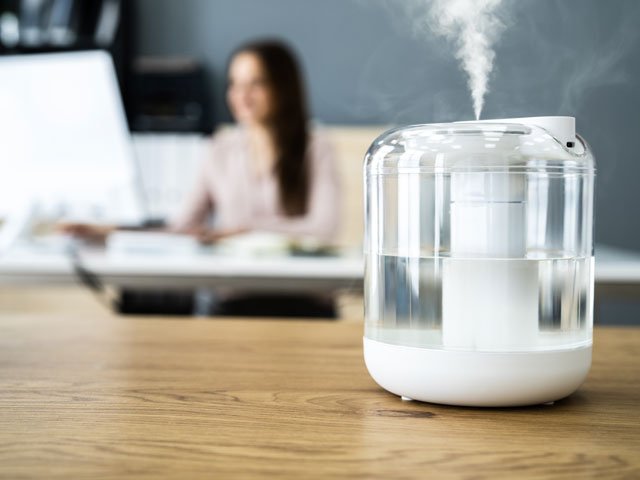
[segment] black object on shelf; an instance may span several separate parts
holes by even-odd
[[[143,57],[135,61],[133,69],[133,82],[131,112],[131,129],[135,131],[174,132],[195,132],[210,134],[214,127],[212,115],[210,87],[208,77],[202,65],[196,61],[188,58],[165,58]]]
[[[107,51],[112,55],[124,103],[129,121],[131,117],[130,111],[131,97],[130,91],[132,54],[134,50],[133,40],[134,14],[134,2],[127,0],[0,0],[0,55],[48,53],[102,49]]]
[[[129,315],[176,315],[189,316],[193,314],[194,310],[194,293],[187,291],[183,292],[169,291],[147,291],[127,289],[123,289],[120,293],[120,298],[116,305],[118,313]]]
[[[131,39],[130,31],[131,25],[130,19],[133,11],[131,2],[120,0],[0,0],[0,53],[9,53],[18,54],[36,52],[40,53],[47,52],[94,49],[99,48],[111,50],[120,43],[129,43]]]
[[[329,298],[322,298],[307,294],[252,294],[218,302],[214,307],[212,314],[216,316],[268,317],[301,318],[314,318],[333,319],[337,318],[337,312],[335,301]]]

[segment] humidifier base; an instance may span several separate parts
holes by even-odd
[[[501,353],[443,350],[399,346],[372,340],[364,337],[364,355],[367,368],[372,377],[381,387],[404,398],[434,403],[464,406],[499,407],[532,405],[556,401],[573,393],[586,379],[591,363],[591,346],[561,351]]]

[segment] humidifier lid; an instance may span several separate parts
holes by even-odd
[[[532,117],[481,121],[415,125],[389,130],[374,141],[365,158],[365,171],[369,174],[390,174],[420,172],[491,171],[555,171],[563,174],[594,169],[594,159],[587,144],[575,131],[575,120],[571,117]]]

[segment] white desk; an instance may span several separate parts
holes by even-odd
[[[624,283],[635,284],[640,283],[640,252],[638,252],[606,246],[596,246],[595,274],[597,283]]]
[[[82,265],[85,269],[98,276],[104,284],[122,287],[173,289],[190,289],[240,286],[244,289],[268,291],[282,290],[327,291],[350,289],[362,290],[363,274],[363,260],[358,257],[301,257],[285,256],[265,258],[257,257],[228,257],[209,252],[189,255],[167,257],[148,255],[112,256],[98,250],[81,254]],[[71,259],[63,254],[39,253],[23,251],[0,257],[0,283],[8,284],[27,283],[77,283],[77,276]]]
[[[361,291],[363,284],[363,260],[356,256],[332,257],[294,257],[286,256],[266,258],[232,257],[206,252],[191,255],[166,257],[149,255],[110,256],[100,251],[89,251],[82,254],[82,263],[85,268],[99,277],[105,284],[123,287],[174,289],[213,288],[222,286],[265,291],[285,290],[322,291],[332,291],[346,289]],[[59,253],[41,253],[22,250],[0,256],[0,283],[8,284],[29,283],[73,283],[78,281],[71,258]],[[640,284],[640,253],[601,246],[596,249],[595,278],[596,284],[623,284],[635,287]]]

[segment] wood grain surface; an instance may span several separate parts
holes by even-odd
[[[521,478],[640,478],[640,329],[596,329],[594,363],[588,380],[576,394],[551,406],[510,409],[469,409],[402,401],[378,387],[369,376],[363,363],[361,345],[362,325],[351,322],[128,318],[54,314],[0,314],[0,478],[243,478],[260,477],[289,478]]]

